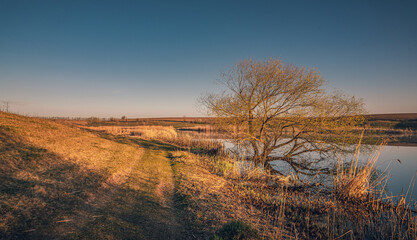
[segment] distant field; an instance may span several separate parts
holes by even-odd
[[[167,118],[110,118],[108,119],[92,118],[80,120],[61,120],[64,121],[68,121],[78,125],[101,126],[108,126],[112,125],[125,126],[156,125],[163,126],[172,126],[175,128],[183,128],[198,127],[202,125],[212,125],[216,122],[214,117],[169,117]],[[411,128],[407,125],[417,123],[417,113],[402,113],[400,114],[378,114],[366,115],[367,122],[372,126],[381,127],[390,129],[407,128]]]
[[[72,124],[86,126],[171,126],[177,129],[180,128],[189,128],[201,126],[206,125],[210,125],[214,124],[214,118],[204,117],[184,117],[174,117],[170,118],[128,118],[124,119],[118,118],[103,119],[97,118],[79,119],[75,120],[63,119],[56,119],[56,121]]]
[[[386,120],[391,121],[395,120],[399,121],[404,120],[417,120],[417,113],[398,113],[396,114],[376,114],[366,115],[367,117],[370,121],[381,120]]]
[[[56,121],[63,121],[72,124],[92,127],[109,126],[133,127],[138,126],[157,126],[172,127],[178,130],[192,131],[197,132],[209,132],[213,133],[217,130],[214,128],[215,118],[209,117],[167,117],[165,118],[115,118],[105,119],[93,118],[77,120],[66,120],[60,119]],[[366,123],[369,128],[366,133],[367,137],[374,139],[388,138],[388,144],[417,144],[417,113],[400,113],[396,114],[378,114],[366,115]]]
[[[90,121],[95,121],[103,123],[164,123],[181,123],[204,124],[210,124],[214,123],[215,119],[214,117],[167,117],[165,118],[127,118],[123,119],[119,118],[101,119],[97,118],[92,118],[80,120],[71,120],[72,122],[76,122],[80,124],[86,124]],[[376,121],[381,120],[392,121],[417,120],[417,113],[396,113],[394,114],[370,114],[364,116],[370,121]]]
[[[407,131],[406,134],[411,134],[411,132],[417,131],[417,113],[403,113],[401,114],[381,114],[367,115],[367,122],[372,129],[376,129],[386,131],[390,131],[386,134],[394,134],[393,130],[397,131],[398,130]]]

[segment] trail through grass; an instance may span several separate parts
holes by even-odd
[[[171,167],[168,159],[164,157],[164,152],[147,149],[141,160],[136,163],[125,182],[119,186],[110,186],[109,188],[100,190],[95,197],[95,200],[91,201],[86,212],[80,215],[85,215],[96,216],[80,227],[75,227],[80,231],[72,236],[75,238],[81,238],[90,239],[94,238],[107,239],[179,239],[179,235],[184,233],[181,225],[177,220],[172,202],[173,196],[174,186]]]
[[[30,118],[0,112],[0,239],[172,239],[181,239],[188,238],[181,221],[180,213],[173,204],[174,190],[173,173],[167,151],[171,150],[172,146],[146,140],[119,137],[82,130],[42,119]]]

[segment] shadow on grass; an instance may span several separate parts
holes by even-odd
[[[86,171],[79,166],[66,160],[61,157],[36,146],[30,144],[5,131],[0,130],[0,180],[1,184],[0,189],[0,207],[1,211],[0,224],[0,235],[2,239],[41,238],[50,236],[52,230],[55,226],[57,221],[62,220],[63,216],[71,214],[79,205],[83,203],[86,196],[86,192],[96,189],[105,178],[105,175]]]
[[[155,140],[147,140],[137,137],[127,137],[119,135],[115,135],[101,131],[94,130],[88,129],[84,129],[84,130],[94,134],[102,138],[112,141],[124,144],[132,144],[146,149],[157,150],[167,151],[186,150],[185,148],[180,147],[170,144]]]
[[[133,189],[123,185],[112,185],[106,182],[109,176],[105,171],[96,171],[88,170],[67,159],[25,141],[5,130],[0,130],[0,239],[133,239],[173,239],[178,235],[176,223],[167,221],[168,210],[160,205],[154,198],[145,192]],[[160,143],[156,143],[137,140],[126,140],[126,138],[116,138],[117,142],[132,143],[157,149]],[[163,147],[170,149],[168,145]]]
[[[160,204],[156,202],[154,198],[141,191],[136,191],[126,188],[117,190],[112,200],[107,203],[105,207],[96,207],[89,210],[92,215],[96,216],[93,220],[84,225],[78,234],[73,236],[76,239],[178,239],[177,226],[175,223],[171,223],[167,221],[169,213],[168,209],[164,209]]]

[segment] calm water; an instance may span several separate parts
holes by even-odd
[[[388,194],[391,193],[395,196],[395,195],[406,194],[409,188],[408,199],[417,200],[417,187],[413,185],[413,180],[416,176],[417,168],[417,147],[405,147],[385,146],[378,160],[378,168],[384,170],[386,167],[389,178],[389,180],[387,188]]]
[[[417,147],[393,146],[384,146],[378,158],[376,165],[376,167],[387,175],[388,179],[386,188],[388,196],[397,196],[402,194],[405,196],[407,193],[407,200],[417,201],[417,187],[413,185],[414,179],[416,177],[417,169]],[[285,173],[289,173],[290,169],[285,162],[276,161],[271,163],[273,167]],[[364,162],[370,157],[370,153],[364,152],[359,155],[362,162]],[[232,149],[234,146],[231,142],[224,141],[226,149]],[[353,159],[353,155],[343,156],[345,161]]]
[[[407,201],[411,200],[417,203],[417,181],[415,185],[413,183],[417,173],[417,147],[413,146],[384,146],[380,154],[376,166],[376,168],[384,172],[388,176],[388,180],[386,188],[388,196],[393,196],[403,195],[407,194]],[[288,169],[286,165],[279,161],[275,161],[272,167],[289,172],[284,168]],[[226,149],[230,149],[235,148],[233,144],[225,140],[221,140],[225,145]],[[369,157],[370,153],[363,152],[360,156],[361,161],[366,161]],[[353,159],[353,155],[344,156],[345,161]]]

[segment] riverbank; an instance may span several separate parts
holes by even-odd
[[[294,183],[288,178],[281,178],[268,174],[257,169],[241,174],[234,163],[225,158],[214,156],[198,156],[192,153],[179,151],[172,154],[177,184],[177,191],[180,201],[190,213],[188,220],[195,229],[204,229],[208,232],[218,231],[234,221],[238,221],[254,228],[261,239],[415,239],[417,220],[414,213],[406,209],[404,203],[395,204],[391,203],[386,204],[380,199],[371,198],[366,192],[362,192],[354,186],[365,179],[360,179],[361,174],[356,178],[344,178],[343,185],[338,189],[327,189],[317,185],[306,185]]]
[[[222,155],[216,142],[204,145],[197,145],[211,141],[193,141],[184,134],[179,134],[169,139],[167,134],[161,134],[160,140],[175,146],[178,150],[169,152],[173,167],[176,184],[176,204],[187,213],[186,224],[198,238],[208,238],[214,234],[256,234],[261,239],[388,239],[414,239],[416,235],[417,218],[409,206],[402,199],[395,203],[376,191],[384,186],[378,185],[377,173],[374,164],[364,167],[359,167],[354,171],[342,168],[332,177],[333,187],[299,182],[289,176],[282,178],[254,167],[251,171],[242,171],[241,166],[234,160]],[[147,136],[148,127],[135,128],[139,136]],[[163,132],[174,132],[172,127],[159,128]],[[114,131],[114,128],[101,128],[100,131]],[[383,178],[378,182],[383,185]]]
[[[103,119],[96,118],[78,119],[68,120],[70,119],[54,119],[57,121],[65,122],[80,126],[95,127],[108,127],[112,126],[119,127],[132,128],[144,126],[155,126],[172,127],[179,131],[190,132],[194,134],[210,136],[208,138],[219,138],[224,137],[224,133],[217,131],[215,127],[216,122],[215,118],[205,117],[174,117],[170,118],[127,118],[119,119],[115,118]],[[364,126],[366,126],[365,137],[364,141],[369,144],[375,144],[378,140],[382,138],[386,139],[387,144],[393,146],[417,146],[417,113],[399,113],[397,114],[380,114],[364,115],[365,121]],[[364,128],[356,129],[359,135]]]
[[[113,239],[228,239],[239,236],[243,239],[415,239],[417,235],[417,218],[403,201],[391,202],[377,198],[369,184],[373,175],[367,174],[373,168],[361,169],[356,172],[342,171],[333,177],[337,187],[329,188],[315,184],[301,183],[290,177],[279,177],[257,168],[243,171],[236,161],[224,155],[218,142],[195,142],[192,138],[176,132],[173,127],[143,127],[132,135],[114,128],[86,129],[42,119],[24,117],[0,112],[0,165],[1,175],[0,204],[1,208],[0,235],[2,239],[31,238],[92,239],[90,238]]]
[[[156,144],[151,141],[144,141],[81,129],[42,119],[24,117],[0,112],[0,239],[192,239],[191,233],[187,232],[183,222],[184,212],[177,209],[174,204],[175,182],[170,159],[166,157],[173,147],[162,143]]]

